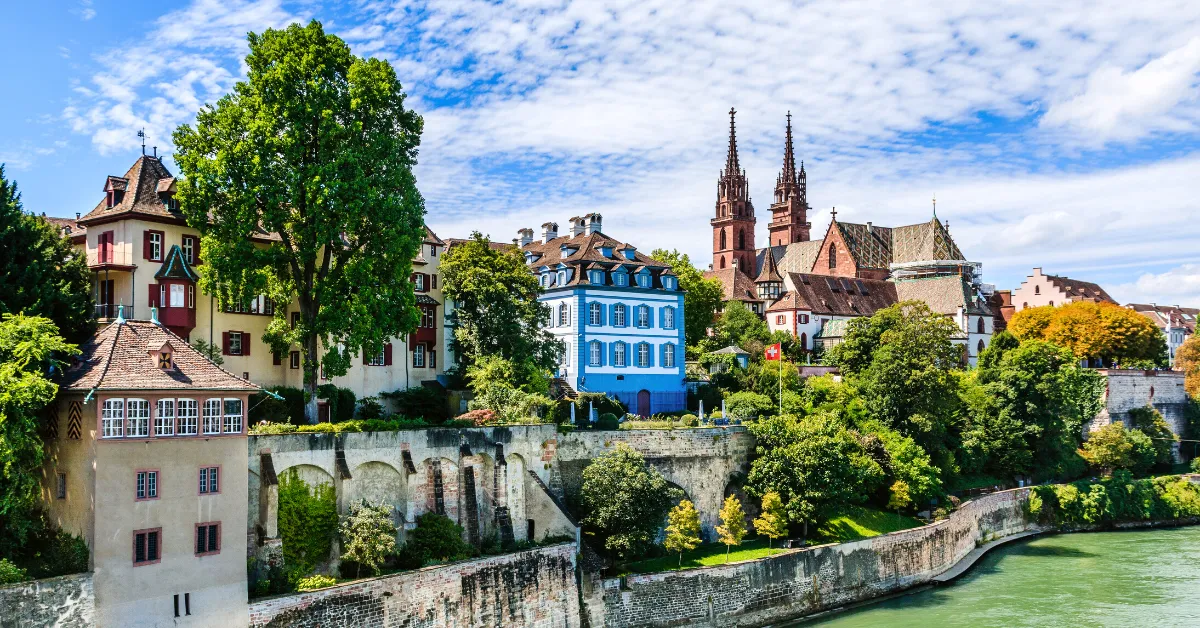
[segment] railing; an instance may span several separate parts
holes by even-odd
[[[94,307],[94,314],[95,318],[102,319],[115,318],[117,313],[118,305],[114,304],[97,303]]]

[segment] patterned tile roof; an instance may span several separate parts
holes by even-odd
[[[892,261],[892,253],[891,228],[836,221],[833,224],[840,232],[848,250],[855,260],[859,268],[865,268],[888,269]]]
[[[942,260],[964,260],[965,258],[942,223],[933,217],[929,222],[898,227],[891,230],[891,245],[892,257],[891,262],[896,264],[912,262]]]
[[[1187,333],[1194,333],[1198,317],[1200,317],[1200,309],[1175,306],[1165,306],[1154,304],[1135,304],[1125,306],[1150,318],[1160,329],[1165,330],[1169,327],[1185,329]]]
[[[774,254],[762,254],[763,263],[759,264],[760,271],[755,279],[755,283],[764,282],[782,282],[783,280],[778,270],[776,260]]]
[[[718,280],[724,288],[724,301],[736,300],[744,302],[759,302],[756,287],[752,279],[739,269],[731,267],[724,269],[704,272],[703,277]]]
[[[194,390],[259,391],[260,387],[224,370],[189,345],[183,339],[156,323],[130,320],[111,324],[100,331],[82,348],[82,354],[75,364],[66,371],[61,387],[66,390],[87,391],[94,388],[100,390]],[[174,367],[168,370],[159,369],[155,354],[166,343],[172,348]]]

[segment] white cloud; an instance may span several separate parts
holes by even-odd
[[[1194,37],[1185,44],[1151,61],[1134,71],[1126,71],[1119,67],[1107,64],[1094,71],[1088,78],[1083,92],[1050,108],[1040,122],[1045,127],[1067,127],[1087,136],[1089,141],[1100,143],[1111,140],[1130,140],[1140,138],[1153,131],[1194,131],[1199,117],[1195,106],[1200,90],[1200,37]],[[1181,108],[1182,102],[1190,105]]]
[[[79,16],[82,21],[88,21],[95,17],[96,13],[96,9],[92,8],[93,2],[92,0],[80,0],[78,7],[72,10],[73,13]]]
[[[1175,267],[1160,273],[1143,273],[1134,282],[1115,286],[1112,292],[1114,296],[1124,303],[1130,302],[1155,303],[1162,305],[1179,305],[1185,307],[1200,307],[1200,263],[1190,263]]]

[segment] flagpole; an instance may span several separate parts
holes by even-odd
[[[779,356],[778,354],[779,362],[779,397],[780,415],[782,415],[782,350],[782,346],[780,342]]]

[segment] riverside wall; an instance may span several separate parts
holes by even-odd
[[[563,543],[512,554],[456,563],[370,579],[310,592],[283,596],[252,602],[249,606],[249,625],[254,628],[348,626],[365,627],[404,626],[408,628],[441,627],[523,626],[541,628],[580,626],[579,600],[575,572],[576,546],[572,543]]]
[[[611,627],[703,625],[708,626],[763,626],[862,601],[923,584],[947,570],[981,544],[1036,528],[1024,513],[1030,489],[1024,488],[990,494],[965,503],[948,518],[930,525],[853,542],[790,551],[759,560],[698,569],[604,579],[584,576],[583,594],[590,625]]]
[[[0,628],[17,628],[51,626],[66,628],[92,626],[95,622],[95,604],[92,573],[83,573],[0,586]]]

